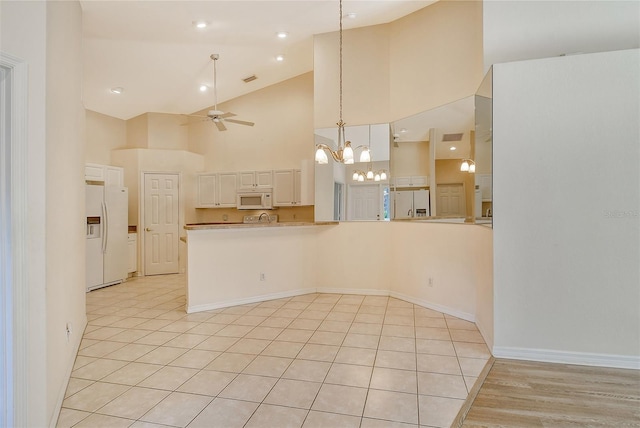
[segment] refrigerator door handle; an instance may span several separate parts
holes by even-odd
[[[102,248],[102,252],[106,254],[107,247],[108,241],[107,243],[108,235],[108,211],[106,203],[103,200],[102,205],[103,221]]]

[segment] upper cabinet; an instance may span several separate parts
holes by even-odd
[[[236,173],[203,173],[197,175],[197,195],[196,208],[209,208],[236,207],[237,179]]]
[[[273,206],[288,206],[309,205],[309,203],[303,203],[302,196],[302,188],[303,184],[302,175],[302,171],[298,169],[290,169],[286,170],[275,170],[274,172]]]
[[[392,187],[429,187],[429,176],[406,176],[404,177],[396,177],[391,179],[391,183]]]
[[[113,186],[124,187],[124,171],[122,167],[89,163],[85,164],[85,181],[103,182],[105,186]]]
[[[240,172],[237,174],[238,178],[238,190],[244,190],[271,189],[273,186],[273,173],[272,169],[267,171],[250,171]]]

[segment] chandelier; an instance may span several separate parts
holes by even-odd
[[[460,168],[460,171],[463,172],[475,173],[476,166],[474,161],[470,159],[463,159],[463,161]]]
[[[343,96],[343,69],[342,65],[343,61],[343,17],[342,0],[340,0],[339,5],[339,98],[339,121],[337,122],[338,130],[338,138],[337,140],[338,146],[335,151],[325,144],[320,144],[316,145],[315,161],[319,164],[328,164],[328,157],[326,152],[330,153],[334,161],[346,164],[354,164],[354,150],[351,145],[351,142],[346,140],[344,127],[342,102]],[[360,162],[370,162],[371,159],[368,147],[364,146],[359,146],[354,149],[364,147],[360,157]]]
[[[369,168],[366,173],[362,171],[354,171],[353,175],[352,177],[353,181],[364,182],[365,180],[370,181],[377,181],[375,182],[387,180],[388,176],[386,170],[373,171],[370,164]]]

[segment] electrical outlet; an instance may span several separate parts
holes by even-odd
[[[66,325],[66,332],[67,340],[68,342],[73,331],[72,327],[72,323],[70,322],[69,321]]]
[[[223,216],[223,221],[228,221],[228,216],[229,215],[225,214]]]
[[[266,278],[265,273],[261,272],[259,277],[260,279],[260,281],[266,281]]]
[[[432,277],[429,277],[428,280],[428,287],[433,287],[434,283],[434,282]]]

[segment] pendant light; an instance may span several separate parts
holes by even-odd
[[[334,161],[346,164],[354,164],[354,151],[351,146],[351,142],[346,140],[344,127],[342,102],[343,96],[343,69],[342,65],[343,61],[343,23],[342,0],[340,0],[339,5],[339,94],[339,121],[337,122],[338,130],[338,146],[335,151],[325,144],[318,144],[316,147],[315,161],[319,164],[328,164],[328,157],[325,151],[330,153]]]
[[[460,171],[463,172],[475,173],[475,163],[473,160],[469,159],[463,159],[463,161],[460,167]]]

